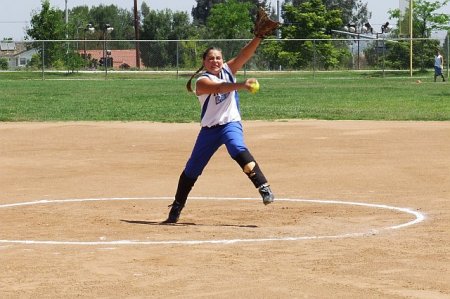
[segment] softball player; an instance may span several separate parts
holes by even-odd
[[[259,191],[264,204],[271,204],[274,200],[274,196],[266,179],[258,164],[249,151],[244,141],[239,104],[238,90],[250,90],[257,79],[252,78],[237,83],[235,75],[254,54],[262,39],[255,36],[250,42],[243,47],[238,55],[225,63],[223,59],[221,50],[213,47],[206,50],[203,55],[203,65],[190,79],[187,84],[187,89],[192,92],[191,81],[197,74],[203,71],[196,81],[195,93],[201,105],[201,128],[191,155],[183,171],[180,176],[174,202],[169,206],[171,207],[168,218],[164,223],[177,223],[188,196],[197,179],[202,173],[210,159],[220,146],[225,145],[229,154],[240,166],[244,172]]]

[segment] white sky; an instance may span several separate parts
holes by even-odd
[[[0,40],[11,37],[17,41],[23,40],[25,34],[25,28],[29,23],[32,13],[40,10],[41,4],[41,0],[0,0]],[[388,21],[387,10],[398,8],[399,4],[399,0],[363,0],[364,3],[368,3],[368,8],[372,13],[372,17],[369,21],[377,31],[380,25]],[[113,4],[131,10],[134,6],[134,0],[50,0],[51,6],[64,10],[66,1],[69,9],[75,6],[86,5],[90,7],[102,4],[107,5]],[[138,7],[145,1],[150,8],[156,10],[160,10],[168,8],[174,11],[186,11],[190,14],[192,7],[196,4],[195,0],[138,0]],[[450,4],[441,12],[450,14]],[[271,0],[275,9],[277,0]],[[283,4],[283,0],[279,1]]]

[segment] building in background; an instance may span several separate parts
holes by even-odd
[[[110,53],[106,56],[112,61],[107,66],[116,69],[121,69],[136,68],[136,49],[127,49],[125,50],[111,50],[107,52]],[[103,50],[87,50],[86,53],[87,58],[93,63],[92,67],[100,66],[100,62],[103,62]],[[84,50],[79,50],[80,55],[84,56]],[[142,60],[141,63],[142,66]]]
[[[11,41],[2,41],[0,44],[0,58],[6,58],[8,61],[8,69],[14,70],[26,67],[31,60],[33,56],[37,53],[37,49],[26,49],[26,45],[23,43],[18,43]]]

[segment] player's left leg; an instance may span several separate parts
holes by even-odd
[[[248,150],[241,152],[232,158],[242,167],[243,171],[248,177],[254,185],[258,190],[262,198],[265,205],[272,203],[274,200],[274,196],[269,184],[258,164],[251,154]]]
[[[264,175],[258,164],[247,148],[244,141],[242,127],[241,123],[236,122],[228,124],[223,136],[223,143],[225,144],[230,155],[240,166],[244,172],[258,190],[263,199],[263,203],[267,205],[274,201],[274,197],[267,180]]]

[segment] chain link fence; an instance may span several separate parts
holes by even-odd
[[[249,40],[150,40],[137,42],[132,40],[60,40],[50,41],[3,42],[0,57],[2,70],[41,72],[44,79],[46,73],[53,72],[77,73],[84,72],[98,73],[119,72],[187,72],[192,73],[202,65],[201,57],[206,48],[213,46],[221,49],[225,60],[236,55]],[[308,72],[346,70],[383,71],[410,71],[411,61],[414,71],[433,69],[435,51],[440,48],[444,57],[446,72],[448,77],[449,44],[447,39],[399,39],[377,38],[372,39],[362,38],[351,39],[329,39],[325,40],[309,39],[293,39],[289,40],[271,39],[264,40],[254,56],[245,67],[245,71],[304,71]]]

